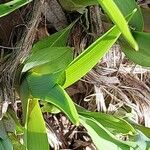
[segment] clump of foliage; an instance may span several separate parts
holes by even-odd
[[[13,111],[10,108],[6,114],[0,122],[0,149],[15,149],[19,145],[19,149],[38,150],[49,150],[49,145],[46,130],[46,126],[43,117],[41,108],[39,104],[39,100],[43,102],[43,105],[50,109],[50,106],[56,107],[66,115],[74,125],[79,126],[81,123],[86,129],[97,149],[104,150],[108,149],[115,150],[119,149],[122,150],[132,150],[130,149],[146,150],[150,148],[150,134],[147,132],[143,132],[147,128],[132,124],[121,118],[106,114],[97,112],[91,112],[75,104],[65,90],[68,87],[80,79],[93,68],[96,64],[108,51],[117,40],[127,57],[137,64],[148,67],[150,66],[150,54],[149,49],[150,33],[143,32],[143,27],[144,23],[140,9],[134,0],[79,0],[59,0],[60,4],[67,10],[72,11],[80,9],[90,5],[100,4],[107,16],[111,19],[114,24],[111,28],[94,42],[77,57],[73,60],[73,53],[71,47],[66,46],[67,40],[71,29],[75,23],[70,24],[67,28],[53,34],[48,37],[41,40],[33,45],[30,56],[22,63],[23,67],[20,73],[19,69],[20,78],[16,87],[22,103],[23,111],[23,125],[20,124]],[[15,1],[0,5],[0,17],[6,15],[16,9],[29,2],[25,0],[13,0]],[[6,130],[6,125],[13,121],[13,131]],[[23,146],[17,139],[17,135],[21,134],[23,132]],[[129,139],[124,141],[116,137],[124,135]]]

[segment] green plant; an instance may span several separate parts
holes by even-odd
[[[68,36],[70,31],[74,24],[74,23],[62,30],[36,43],[31,50],[31,55],[23,63],[23,68],[21,74],[19,85],[17,86],[22,103],[23,109],[23,128],[22,128],[13,114],[13,118],[11,114],[8,110],[8,118],[12,118],[12,119],[16,126],[16,131],[24,132],[24,146],[19,143],[22,149],[35,150],[48,150],[49,146],[46,131],[46,127],[38,101],[47,102],[54,106],[66,114],[72,123],[77,126],[81,124],[86,128],[88,133],[91,137],[97,149],[109,149],[110,147],[114,150],[120,149],[121,150],[144,150],[149,149],[150,140],[148,135],[144,131],[149,129],[132,124],[120,118],[102,113],[88,111],[73,103],[73,102],[64,89],[77,81],[92,69],[96,64],[112,46],[117,40],[123,48],[124,53],[132,60],[136,63],[145,66],[150,66],[150,60],[149,62],[150,54],[148,49],[149,44],[150,34],[143,32],[143,19],[139,8],[136,4],[134,0],[114,0],[104,1],[100,0],[90,1],[67,0],[72,7],[66,5],[66,1],[60,0],[63,6],[75,10],[90,5],[99,3],[108,15],[115,25],[102,36],[89,46],[86,50],[73,60],[72,48],[66,46]],[[0,146],[4,145],[3,148],[8,144],[7,150],[8,148],[9,150],[10,140],[4,140],[7,135],[4,128],[3,122],[1,122]],[[124,141],[116,137],[116,135],[123,135],[128,137],[129,141]],[[12,134],[9,139],[12,141]],[[121,7],[126,5],[130,7]],[[120,36],[122,34],[125,39]],[[144,60],[141,61],[141,56]]]

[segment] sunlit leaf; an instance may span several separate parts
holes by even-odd
[[[65,88],[69,86],[77,81],[82,77],[96,65],[96,64],[105,54],[112,46],[117,40],[121,33],[117,26],[114,26],[107,32],[102,36],[99,38],[92,44],[83,52],[77,57],[73,60],[66,70],[66,80],[64,85],[62,86]],[[135,9],[134,11],[127,17],[129,21],[130,20],[136,11]]]
[[[72,49],[68,47],[49,47],[40,50],[34,51],[26,62],[24,67],[22,71],[23,72],[25,72],[31,69],[33,69],[33,72],[35,72],[43,74],[52,73],[65,68],[67,64],[69,64],[72,60],[73,58],[72,53]]]
[[[29,75],[27,79],[28,83],[31,93],[32,97],[43,100],[43,101],[47,101],[47,102],[51,103],[57,107],[66,114],[73,123],[77,125],[79,124],[78,114],[75,107],[73,102],[71,99],[64,90],[60,86],[56,84],[57,76],[56,78],[55,74],[53,75],[49,74],[45,75],[42,75],[33,73]]]
[[[76,58],[74,60],[69,66],[66,70],[66,81],[64,85],[62,86],[65,88],[72,84],[78,80],[82,77],[96,65],[96,64],[104,55],[111,47],[116,41],[120,35],[121,34],[117,27],[114,27],[110,30],[100,38],[97,40],[82,53]]]
[[[37,100],[30,100],[28,104],[27,123],[26,121],[26,125],[25,138],[27,149],[30,150],[49,150],[49,145],[46,130],[46,128],[42,113],[41,114],[41,110]]]
[[[111,150],[130,150],[130,147],[127,145],[120,142],[114,138],[113,138],[108,134],[109,132],[99,123],[95,120],[87,117],[80,116],[80,121],[83,126],[87,129],[88,133],[91,137],[97,149],[98,150],[103,150],[110,149],[111,146]]]
[[[126,21],[121,12],[117,6],[114,2],[113,0],[97,0],[100,4],[102,7],[106,12],[111,19],[118,27],[124,36],[125,38],[135,50],[138,50],[138,46],[131,33],[128,26]]]
[[[129,23],[129,24],[131,27],[132,28],[136,30],[141,31],[143,30],[144,23],[143,21],[143,17],[140,9],[138,5],[137,6],[137,2],[134,1],[136,0],[113,0],[120,10],[124,16],[126,16],[136,8],[137,10],[133,17],[131,19]]]
[[[31,2],[33,0],[12,0],[12,1],[2,4],[0,4],[0,17],[2,17],[8,14],[21,7]]]
[[[119,133],[125,134],[129,134],[133,135],[136,132],[134,128],[126,121],[120,118],[114,117],[114,116],[99,112],[95,112],[85,111],[80,109],[80,110],[77,109],[79,114],[81,114],[85,116],[93,118],[100,123],[105,127],[112,132],[116,134]]]

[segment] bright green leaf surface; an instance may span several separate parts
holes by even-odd
[[[71,29],[75,23],[74,21],[73,23],[72,23],[67,27],[66,28],[51,35],[43,39],[42,39],[33,46],[32,51],[32,52],[39,51],[40,49],[40,52],[42,48],[43,49],[50,47],[65,47],[67,43],[69,34]]]
[[[69,86],[77,81],[81,78],[96,65],[96,64],[105,54],[117,40],[121,33],[117,26],[115,26],[111,28],[111,29],[98,39],[92,44],[83,52],[77,57],[76,57],[68,67],[66,70],[66,80],[64,85],[62,86],[65,88]],[[133,16],[136,11],[135,9],[127,18],[127,20],[130,20]]]
[[[12,0],[12,1],[2,4],[0,4],[0,17],[2,17],[8,14],[21,7],[31,2],[33,0]]]
[[[49,93],[46,95],[45,100],[46,101],[51,103],[56,106],[66,114],[72,122],[73,123],[76,125],[79,125],[79,121],[78,114],[75,107],[73,102],[69,96],[66,92],[61,86],[57,85],[52,89],[51,89]]]
[[[27,79],[28,80],[28,84],[31,92],[31,95],[35,98],[41,99],[43,100],[51,103],[63,111],[69,118],[74,124],[78,125],[79,123],[78,114],[75,108],[74,104],[71,99],[68,95],[60,86],[56,84],[57,76],[56,78],[55,74],[51,75],[50,74],[46,75],[41,75],[33,73],[34,74],[30,74]]]
[[[141,31],[143,30],[144,23],[143,22],[143,17],[141,11],[139,7],[136,3],[135,0],[114,0],[115,3],[118,7],[124,16],[127,16],[129,14],[136,8],[137,10],[136,12],[130,21],[129,24],[132,28],[136,30]]]
[[[26,62],[24,67],[22,71],[23,72],[25,72],[31,69],[35,68],[35,70],[35,72],[44,74],[49,73],[63,69],[67,65],[65,64],[71,63],[69,62],[73,59],[72,56],[72,52],[71,48],[67,47],[49,47],[47,48],[41,49],[33,52],[29,58]],[[38,67],[36,68],[34,67]],[[60,62],[61,61],[63,62]]]
[[[93,118],[100,123],[105,127],[109,129],[111,132],[116,133],[129,134],[133,135],[136,131],[135,130],[129,123],[122,119],[106,114],[98,112],[84,112],[79,111],[79,114],[83,114],[85,116],[91,117]]]
[[[111,47],[116,41],[120,35],[121,34],[118,28],[115,26],[105,34],[97,40],[82,53],[76,58],[74,60],[69,66],[66,70],[66,81],[63,87],[65,88],[69,86],[78,80],[82,77],[96,65],[96,64],[104,55]]]
[[[87,129],[88,133],[91,137],[97,149],[98,150],[103,150],[110,149],[111,146],[111,150],[130,150],[130,147],[129,146],[122,143],[116,140],[109,135],[107,130],[99,123],[93,119],[86,117],[80,116],[80,121],[83,126]]]
[[[116,4],[115,4],[113,0],[97,0],[100,4],[102,7],[106,12],[111,19],[118,27],[124,36],[125,38],[135,50],[138,50],[138,46],[132,35],[130,31],[127,23],[121,12],[118,8]]]
[[[122,2],[124,1],[119,2],[116,0],[115,2],[112,0],[97,0],[97,1],[102,7],[111,19],[118,27],[124,36],[125,38],[135,50],[138,50],[138,46],[131,33],[128,26],[126,21],[124,17],[119,9],[119,8],[121,5],[122,4],[122,11],[123,11],[124,15],[128,15],[131,12],[137,7],[134,1],[134,5],[132,0],[132,2],[126,1]],[[65,9],[70,9],[74,10],[79,9],[83,7],[85,7],[89,5],[93,5],[97,3],[96,2],[95,0],[88,0],[90,1],[84,0],[68,0],[67,2],[63,0],[59,0],[62,5]],[[142,22],[143,24],[142,20],[140,20],[139,20],[138,24],[138,28],[141,29],[143,25]],[[125,8],[123,8],[126,4],[125,4],[126,2],[130,4]],[[139,25],[140,21],[141,23],[141,28]],[[135,24],[135,19],[134,22]],[[116,5],[115,3],[116,1]],[[118,3],[118,7],[117,5]],[[141,18],[143,17],[139,18],[141,19]],[[138,12],[139,14],[139,11]]]
[[[31,100],[29,101],[28,110],[26,128],[26,136],[25,134],[26,140],[26,145],[28,150],[49,150],[49,146],[46,130],[46,128],[42,113],[41,114],[41,110],[37,100]]]
[[[67,47],[65,48],[59,48],[59,52],[58,50],[57,53],[59,57],[51,61],[51,60],[50,58],[49,60],[50,62],[47,63],[34,68],[32,71],[36,73],[44,74],[48,74],[57,72],[64,71],[69,64],[70,64],[73,59],[73,52],[71,48]],[[63,49],[64,52],[65,53],[61,54],[61,51]],[[43,60],[45,60],[44,58],[43,56]]]
[[[134,32],[134,34],[133,34],[139,46],[139,51],[133,51],[131,47],[127,44],[123,42],[121,42],[122,48],[123,48],[123,52],[125,53],[127,57],[135,63],[141,65],[141,66],[150,67],[150,48],[149,50],[150,46],[150,33],[138,32]]]
[[[120,10],[124,16],[126,16],[136,8],[137,8],[137,11],[134,16],[131,20],[129,24],[130,25],[132,25],[130,26],[136,30],[141,31],[142,31],[143,27],[143,18],[139,7],[135,1],[136,0],[114,0],[114,2]],[[94,5],[98,4],[98,1],[96,0],[59,0],[59,1],[63,7],[67,10],[73,11],[74,10],[78,10],[83,8],[87,6]],[[148,21],[148,18],[147,19]]]

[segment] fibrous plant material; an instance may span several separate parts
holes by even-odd
[[[1,68],[0,75],[0,84],[1,94],[0,92],[1,97],[1,101],[2,107],[4,102],[10,103],[11,101],[13,104],[15,98],[14,91],[15,86],[14,84],[16,76],[19,80],[19,75],[17,75],[18,71],[17,72],[20,63],[27,57],[29,53],[36,36],[37,28],[39,24],[41,17],[41,15],[42,1],[35,0],[33,4],[33,11],[32,9],[33,14],[31,14],[30,18],[27,22],[26,28],[24,32],[23,34],[22,32],[22,37],[16,44],[15,43],[16,47],[12,47],[13,51],[9,55],[6,62],[1,63],[1,64],[0,70]],[[1,116],[2,118],[2,115]]]

